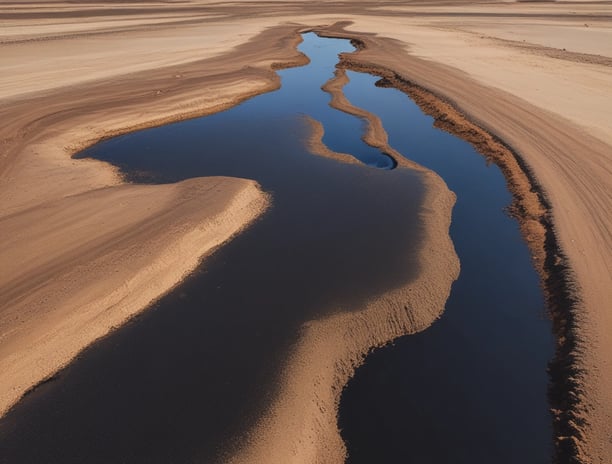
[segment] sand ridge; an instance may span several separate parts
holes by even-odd
[[[309,133],[306,139],[306,143],[311,153],[345,163],[352,164],[362,164],[359,160],[350,154],[337,152],[330,149],[323,141],[323,139],[325,132],[323,124],[319,121],[305,114],[304,118],[309,126]]]
[[[41,208],[35,208],[0,219],[0,260],[4,263],[0,278],[0,300],[4,303],[0,318],[0,369],[3,373],[0,383],[0,404],[5,408],[15,402],[24,392],[62,367],[88,345],[128,319],[180,282],[204,257],[256,219],[268,207],[268,199],[253,181],[228,178],[198,178],[176,184],[153,186],[124,185],[96,190],[45,203]]]
[[[283,369],[279,393],[269,409],[247,435],[236,452],[230,454],[224,461],[233,464],[280,462],[303,463],[343,463],[347,455],[337,424],[338,405],[343,387],[371,349],[384,345],[401,336],[418,332],[427,328],[442,314],[452,283],[459,275],[459,262],[449,235],[450,219],[455,197],[437,174],[421,168],[422,179],[426,187],[420,214],[422,241],[417,252],[419,272],[415,279],[383,295],[373,298],[361,308],[335,308],[334,315],[304,324],[300,337]],[[346,157],[333,157],[341,162],[347,162]]]
[[[201,178],[170,185],[148,186],[125,185],[114,167],[94,160],[73,160],[69,156],[100,139],[141,128],[221,110],[254,95],[279,87],[278,78],[271,68],[296,65],[307,59],[294,48],[301,38],[282,27],[259,37],[269,46],[265,49],[249,44],[239,47],[234,60],[206,61],[206,65],[181,66],[181,74],[169,69],[121,78],[117,81],[86,83],[7,101],[0,111],[6,124],[0,130],[2,145],[0,213],[2,245],[0,249],[0,365],[4,374],[0,386],[0,411],[5,411],[31,387],[53,374],[78,354],[80,350],[122,323],[180,282],[205,256],[255,220],[268,208],[269,199],[252,180],[221,178]],[[245,54],[251,58],[252,69],[243,69]],[[208,94],[202,95],[201,86],[207,82]]]
[[[325,83],[322,89],[331,95],[330,106],[346,113],[357,117],[363,120],[366,125],[366,129],[361,139],[368,145],[379,150],[383,153],[391,157],[398,166],[405,167],[422,172],[429,172],[429,170],[407,158],[389,145],[388,140],[388,135],[383,126],[381,119],[376,115],[362,108],[354,106],[347,98],[342,90],[349,82],[349,78],[344,67],[338,67],[335,72],[333,77]],[[326,29],[320,31],[321,36],[326,36]],[[340,56],[350,56],[350,54],[343,54]],[[328,37],[334,36],[331,33]]]
[[[400,43],[366,34],[345,32],[330,33],[339,37],[351,37],[363,44],[361,54],[343,55],[342,66],[383,76],[383,85],[392,85],[411,95],[424,109],[437,118],[437,125],[472,142],[481,152],[500,164],[514,197],[513,211],[520,220],[523,234],[530,246],[536,267],[540,273],[552,313],[558,345],[556,358],[550,365],[552,379],[551,398],[557,444],[556,457],[559,461],[575,458],[582,462],[590,462],[591,456],[598,456],[594,462],[606,462],[606,444],[610,442],[609,419],[612,415],[606,371],[608,344],[593,332],[607,327],[605,307],[610,289],[608,260],[595,264],[603,249],[610,252],[609,219],[605,214],[609,207],[595,208],[584,206],[568,209],[568,201],[579,202],[587,197],[594,203],[609,202],[610,196],[603,192],[612,180],[608,173],[610,148],[555,116],[499,91],[483,87],[451,69],[405,54]],[[571,226],[578,236],[586,235],[597,242],[589,254],[582,250],[578,262],[574,261],[576,240],[570,240],[570,250],[563,238],[566,215],[571,209]],[[591,153],[578,170],[572,153]],[[572,183],[566,177],[579,178],[584,173],[594,184]],[[586,213],[595,217],[576,222],[576,216]],[[488,118],[474,117],[471,112],[481,113],[484,106]],[[582,266],[585,255],[589,256],[589,273]],[[469,98],[455,99],[461,90],[469,94]],[[555,164],[544,169],[540,162],[548,160]],[[566,156],[566,164],[558,164],[559,154]],[[486,96],[487,106],[476,103]],[[466,116],[456,108],[469,108]],[[562,173],[555,179],[553,173],[560,168]],[[500,135],[508,146],[490,133]],[[594,193],[579,192],[583,186]],[[566,166],[574,166],[577,170],[570,173]],[[402,66],[398,66],[399,56],[404,56]],[[568,192],[578,188],[575,196]]]

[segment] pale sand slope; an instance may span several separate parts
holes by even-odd
[[[465,18],[447,18],[423,21],[396,17],[374,18],[356,17],[351,31],[374,32],[400,40],[399,44],[380,43],[375,52],[364,52],[362,60],[396,70],[403,77],[447,98],[471,118],[512,146],[527,163],[551,203],[554,225],[562,250],[567,256],[579,289],[578,322],[578,367],[584,374],[578,394],[580,406],[575,423],[580,435],[576,436],[579,458],[584,462],[606,463],[612,460],[612,314],[609,303],[612,299],[612,131],[610,124],[612,101],[612,68],[606,58],[612,57],[611,6],[603,4],[608,13],[607,20],[599,19],[597,33],[591,38],[576,26],[585,20],[574,21],[580,40],[578,48],[582,54],[590,38],[594,53],[605,51],[607,56],[590,56],[558,50],[554,54],[536,45],[528,48],[518,44],[466,33],[460,30],[468,23]],[[548,20],[546,45],[565,44],[568,28],[565,21],[556,29],[554,18]],[[486,24],[488,33],[494,34],[490,24],[492,20],[472,18],[468,24],[476,30],[475,23]],[[525,40],[535,36],[540,26],[536,21]],[[508,13],[520,12],[523,5],[507,5]],[[602,51],[601,33],[609,37]],[[406,55],[407,50],[426,59]],[[496,30],[504,32],[504,27],[496,23]],[[484,6],[479,11],[486,12],[488,7]]]
[[[57,75],[49,75],[54,88],[25,98],[4,99],[0,105],[2,161],[0,165],[0,366],[0,411],[4,411],[28,389],[59,369],[86,346],[169,290],[194,269],[203,256],[253,221],[267,208],[268,198],[254,182],[240,179],[197,179],[175,185],[146,186],[122,185],[114,169],[104,163],[88,160],[72,160],[69,155],[107,135],[223,109],[247,97],[278,86],[278,79],[269,69],[273,63],[287,64],[304,60],[295,50],[296,38],[282,29],[260,37],[268,46],[265,50],[257,43],[226,53],[222,62],[212,60],[181,67],[181,74],[167,69],[80,85],[58,86]],[[19,94],[19,79],[14,80],[15,95]],[[76,70],[64,69],[68,77]],[[247,62],[253,69],[242,69]]]
[[[1,33],[1,41],[14,41],[0,46],[0,67],[6,62],[23,75],[22,80],[0,71],[0,87],[4,100],[0,100],[2,200],[0,205],[5,212],[35,205],[49,194],[56,198],[117,182],[112,172],[99,169],[99,163],[68,160],[59,148],[68,146],[68,153],[110,131],[121,131],[200,113],[221,104],[231,104],[239,94],[258,92],[271,87],[271,76],[261,70],[283,55],[274,39],[253,41],[257,47],[222,56],[233,44],[244,42],[266,26],[291,21],[312,25],[330,24],[341,19],[353,19],[352,31],[371,32],[396,39],[362,58],[387,67],[445,97],[489,131],[502,137],[525,159],[552,203],[554,226],[580,287],[579,366],[586,371],[580,398],[588,422],[578,443],[582,462],[612,462],[611,416],[612,406],[612,344],[611,283],[612,135],[609,124],[611,69],[609,65],[612,9],[610,3],[504,4],[415,4],[353,3],[349,6],[331,3],[293,2],[229,4],[198,2],[179,4],[51,4],[38,5],[21,2],[0,6]],[[45,58],[63,49],[67,51],[60,70]],[[108,16],[125,24],[121,31],[109,30]],[[71,37],[57,38],[62,24],[70,24]],[[70,183],[40,182],[51,174]],[[53,132],[57,145],[49,152],[46,138]],[[192,60],[215,56],[210,67]],[[236,74],[246,61],[259,66]],[[36,179],[25,192],[20,186],[24,179]],[[135,16],[147,25],[127,24]],[[74,32],[91,24],[97,31]],[[161,51],[149,54],[148,41]],[[152,70],[173,63],[181,63],[172,68]],[[75,167],[78,163],[79,175],[68,175]],[[38,39],[38,43],[16,41],[20,39]],[[56,125],[47,135],[42,129]],[[138,69],[141,74],[123,75]],[[174,24],[152,25],[155,21]]]
[[[27,94],[16,84],[2,111],[3,120],[11,122],[3,129],[4,145],[0,210],[7,234],[19,234],[20,239],[8,241],[1,262],[12,262],[17,255],[24,262],[7,268],[4,290],[11,303],[3,312],[2,367],[12,374],[6,377],[4,408],[17,398],[23,390],[71,358],[83,346],[148,303],[144,298],[125,304],[141,288],[160,292],[182,277],[176,263],[190,265],[180,247],[163,242],[168,224],[197,223],[189,214],[196,214],[192,192],[203,179],[168,187],[118,186],[115,173],[97,161],[71,160],[66,156],[104,136],[220,109],[246,97],[275,87],[279,82],[267,69],[275,63],[299,63],[305,60],[294,51],[297,37],[289,33],[294,28],[280,28],[258,35],[249,43],[217,58],[123,76],[124,51],[106,50],[106,59],[89,63],[95,72],[75,82],[75,69],[42,68],[42,76],[31,66],[31,78],[24,79]],[[368,349],[403,334],[426,328],[441,313],[459,265],[447,232],[454,197],[435,174],[426,171],[423,178],[427,189],[422,211],[424,240],[420,251],[422,272],[417,280],[368,304],[361,312],[331,318],[304,327],[304,333],[284,372],[285,386],[273,409],[253,432],[253,446],[242,451],[265,462],[269,451],[278,462],[303,461],[341,461],[345,453],[336,425],[336,406],[342,386]],[[53,38],[72,51],[83,37]],[[30,302],[45,299],[49,311],[31,310]],[[118,199],[122,201],[90,218],[87,213]],[[160,250],[160,257],[148,255],[138,258],[143,250]],[[184,194],[191,198],[183,208],[175,209]],[[240,24],[228,28],[228,35],[244,30]],[[189,249],[187,254],[197,259],[204,251]],[[226,213],[229,209],[220,200],[211,202]],[[108,274],[108,268],[125,270],[121,275]],[[116,244],[117,237],[125,237],[126,244]],[[20,47],[25,44],[12,42],[5,47]],[[222,44],[227,38],[221,34],[215,39]],[[58,85],[57,78],[67,77],[64,85]],[[26,261],[23,256],[34,251],[32,258]],[[135,208],[143,215],[128,215]],[[37,52],[44,58],[47,46]],[[21,48],[31,54],[36,48]],[[164,269],[157,268],[158,261],[166,265]],[[380,142],[387,134],[377,133]],[[115,320],[101,320],[115,314]],[[165,286],[155,282],[163,277]]]
[[[268,201],[254,181],[228,178],[199,178],[171,185],[145,186],[122,185],[95,190],[49,202],[16,214],[0,218],[0,300],[2,304],[0,316],[0,404],[4,407],[13,403],[30,387],[55,372],[87,345],[146,306],[185,277],[199,262],[202,257],[228,239],[265,210]]]
[[[441,314],[450,291],[450,285],[458,276],[459,265],[448,231],[455,198],[438,175],[404,158],[388,144],[388,136],[377,116],[354,106],[347,100],[341,90],[348,81],[344,72],[340,71],[322,87],[332,95],[331,106],[361,118],[367,123],[364,138],[365,142],[393,156],[401,167],[409,167],[421,172],[426,191],[420,215],[423,240],[418,251],[419,277],[391,291],[366,303],[362,308],[331,308],[333,316],[310,322],[303,327],[301,336],[290,356],[283,371],[280,393],[268,410],[246,437],[246,445],[227,460],[233,464],[268,463],[341,463],[346,460],[347,453],[337,426],[337,411],[343,387],[371,348],[383,345],[400,336],[417,332],[428,328]],[[350,155],[332,151],[322,143],[323,127],[318,121],[308,117],[312,130],[308,143],[313,153],[347,163],[360,163]]]

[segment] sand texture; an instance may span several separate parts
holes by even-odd
[[[398,337],[426,329],[441,315],[452,283],[458,275],[459,265],[448,232],[451,211],[455,198],[438,176],[430,172],[423,175],[428,188],[421,215],[424,239],[418,255],[419,276],[411,282],[367,303],[364,308],[350,308],[351,312],[341,312],[330,317],[305,324],[299,341],[290,356],[283,374],[279,396],[268,411],[251,432],[243,449],[227,460],[234,464],[265,462],[342,463],[346,458],[346,450],[338,429],[336,415],[342,389],[371,348],[384,345]]]
[[[224,178],[196,179],[175,185],[145,186],[125,185],[113,167],[93,160],[72,160],[70,155],[104,137],[224,109],[250,96],[278,87],[278,79],[270,68],[304,62],[305,58],[294,50],[299,38],[282,28],[259,37],[269,46],[265,51],[253,44],[243,45],[220,62],[213,60],[179,69],[165,69],[74,85],[70,78],[59,88],[57,74],[46,77],[55,87],[25,96],[19,93],[18,81],[12,81],[16,97],[4,99],[0,109],[4,123],[0,131],[2,146],[0,169],[0,239],[0,368],[4,374],[0,382],[0,411],[5,411],[32,386],[53,374],[86,346],[138,312],[180,282],[209,252],[249,224],[266,209],[270,199],[250,180]],[[252,69],[243,69],[245,56],[251,58]],[[65,69],[68,78],[75,70]]]
[[[361,162],[350,154],[337,152],[332,150],[322,141],[325,133],[324,127],[322,123],[307,115],[305,115],[305,119],[310,127],[310,132],[307,138],[306,143],[310,151],[314,154],[346,163],[351,164],[360,164]]]
[[[331,107],[365,119],[366,127],[363,138],[366,143],[392,156],[401,167],[408,167],[421,172],[426,192],[420,212],[422,241],[417,252],[418,276],[413,280],[365,304],[363,308],[330,308],[331,316],[306,323],[283,371],[279,396],[246,438],[246,445],[227,461],[233,464],[275,462],[342,463],[348,456],[337,425],[337,413],[342,389],[372,348],[383,346],[398,337],[426,329],[442,314],[452,283],[459,275],[459,262],[449,235],[450,217],[455,198],[438,175],[403,157],[388,144],[388,137],[379,118],[371,113],[352,105],[341,91],[347,80],[345,72],[341,71],[322,87],[331,94]],[[334,152],[322,143],[323,127],[319,121],[309,118],[311,134],[308,144],[313,153],[345,163],[353,164],[360,162],[348,154]]]
[[[600,137],[595,127],[588,131],[546,108],[539,107],[506,91],[486,86],[453,68],[406,54],[401,42],[356,34],[363,39],[366,47],[361,53],[345,60],[345,65],[351,68],[380,73],[400,88],[421,90],[426,88],[445,102],[429,104],[438,110],[431,112],[453,127],[452,131],[475,143],[482,152],[499,161],[518,200],[514,208],[523,222],[523,232],[530,243],[545,286],[553,315],[558,344],[557,358],[551,366],[554,381],[551,391],[553,412],[557,418],[556,429],[559,459],[572,455],[584,462],[608,462],[611,450],[612,396],[610,386],[612,375],[609,360],[611,350],[609,301],[612,296],[610,257],[612,250],[612,218],[609,213],[612,206],[612,151],[605,136]],[[479,126],[505,142],[506,147],[498,143],[495,137],[477,136]],[[611,69],[606,67],[601,72],[612,76]],[[463,124],[468,120],[476,121],[477,126]],[[533,72],[525,68],[524,73],[534,78]],[[603,92],[601,87],[595,87],[591,93]],[[582,66],[581,61],[571,61],[577,67]],[[455,108],[459,109],[455,116],[449,115]],[[603,81],[604,90],[608,83]],[[562,99],[560,88],[558,98]]]
[[[47,203],[0,219],[0,259],[3,264],[0,280],[0,299],[3,303],[0,315],[1,340],[0,349],[0,404],[6,409],[29,388],[54,373],[76,355],[82,348],[122,323],[173,287],[198,265],[199,260],[252,221],[266,209],[268,199],[253,181],[228,178],[198,178],[172,185],[142,186],[124,185],[94,190]]]
[[[197,180],[171,187],[122,186],[116,172],[100,162],[70,159],[69,155],[103,137],[215,111],[280,85],[271,68],[303,63],[306,58],[295,52],[296,31],[316,27],[325,34],[357,38],[365,48],[343,64],[350,69],[370,70],[418,99],[419,104],[437,118],[437,124],[472,141],[486,155],[501,164],[515,197],[514,212],[519,218],[547,292],[557,334],[558,356],[552,367],[551,399],[556,417],[557,459],[561,462],[612,463],[612,310],[612,131],[610,114],[612,89],[612,6],[609,2],[501,3],[437,2],[296,2],[248,2],[223,4],[201,1],[178,3],[78,2],[70,3],[13,1],[0,7],[0,222],[19,229],[34,243],[43,243],[22,270],[31,276],[52,266],[42,239],[26,232],[31,224],[57,235],[63,205],[80,221],[87,221],[80,209],[106,195],[126,196],[138,204],[148,187],[163,199],[159,204],[183,203],[187,224],[203,220],[180,198],[217,180]],[[235,455],[235,462],[340,462],[344,453],[335,422],[335,408],[340,389],[365,351],[400,334],[422,329],[439,315],[456,269],[447,232],[452,196],[434,175],[427,173],[429,190],[423,212],[424,247],[421,251],[422,276],[357,313],[358,317],[338,316],[308,325],[286,368],[282,393],[250,437],[250,445]],[[263,208],[263,196],[254,195],[254,184],[224,179],[222,187],[230,192],[221,202],[227,206],[244,194]],[[348,101],[339,106],[369,122],[366,137],[375,133],[376,118],[357,114]],[[111,222],[110,235],[138,223],[123,213],[123,224]],[[85,258],[87,243],[61,245]],[[9,263],[2,259],[2,282],[19,278],[7,272]],[[20,320],[12,319],[1,333],[12,334]],[[321,129],[313,122],[312,140],[322,141]],[[376,147],[386,143],[381,132],[368,143]],[[66,273],[72,258],[59,252]],[[399,300],[409,301],[414,312],[396,306]],[[12,283],[2,295],[20,291]],[[16,354],[3,340],[1,349]],[[103,236],[91,243],[102,248]]]

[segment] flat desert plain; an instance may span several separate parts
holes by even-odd
[[[557,337],[556,398],[550,398],[555,413],[557,458],[587,463],[612,463],[612,98],[612,2],[350,2],[228,2],[14,1],[0,4],[0,384],[0,408],[4,413],[29,389],[68,363],[79,351],[177,285],[205,256],[259,217],[271,201],[252,180],[204,177],[170,185],[143,186],[125,183],[112,167],[97,161],[71,159],[72,155],[106,137],[216,112],[281,85],[273,69],[304,64],[304,57],[295,50],[300,32],[312,29],[324,35],[356,39],[361,51],[345,65],[375,71],[409,93],[445,127],[473,141],[479,149],[501,163],[518,203],[518,213],[551,307]],[[282,462],[314,462],[321,453],[287,449]],[[245,460],[262,461],[261,444],[245,451]],[[451,209],[447,203],[438,214],[446,216],[430,223],[447,228]],[[447,297],[448,285],[432,286],[433,302]]]

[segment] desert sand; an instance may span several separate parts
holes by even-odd
[[[162,254],[216,215],[229,215],[230,229],[218,236],[210,222],[208,229],[218,244],[263,211],[266,201],[253,184],[242,180],[193,180],[184,185],[152,187],[124,185],[112,169],[98,161],[72,160],[69,156],[103,137],[216,111],[279,85],[272,68],[299,64],[305,59],[295,52],[296,32],[312,27],[328,34],[358,38],[365,48],[345,66],[373,70],[408,92],[421,93],[421,103],[439,118],[440,125],[463,135],[502,164],[517,201],[516,207],[553,310],[558,343],[555,409],[558,457],[588,463],[612,462],[612,315],[608,303],[612,298],[612,131],[610,124],[612,85],[612,4],[607,2],[553,3],[394,3],[274,2],[211,3],[200,1],[180,3],[69,3],[17,1],[0,5],[0,209],[1,233],[17,244],[2,251],[33,259],[18,266],[2,257],[1,364],[21,352],[17,336],[46,321],[16,312],[15,293],[31,294],[26,288],[53,268],[52,245],[62,245],[56,261],[69,274],[75,260],[113,259],[103,240],[132,226],[130,240],[157,243]],[[334,412],[340,389],[365,350],[401,334],[425,328],[440,313],[456,270],[451,255],[422,252],[422,275],[415,283],[409,300],[423,318],[384,325],[370,309],[387,305],[391,316],[396,295],[362,310],[362,321],[320,320],[307,327],[290,363],[278,401],[234,460],[301,462],[341,462],[343,455]],[[155,226],[142,230],[120,205],[104,205],[111,221],[90,244],[70,227],[89,222],[87,204],[124,197],[138,205],[149,199],[157,218],[178,202],[186,212],[167,220],[187,224],[181,234],[163,237]],[[439,208],[424,210],[425,245],[452,251],[447,232],[452,197],[430,174],[428,204]],[[107,328],[81,339],[50,368],[37,370],[21,381],[2,385],[0,409],[4,410],[29,387],[64,363]],[[165,284],[132,306],[135,312],[178,282],[208,250],[188,247],[182,251],[193,259],[180,272],[164,273]],[[211,199],[211,211],[197,211],[189,206],[190,192],[206,190],[216,183],[227,194]],[[59,324],[77,314],[66,297],[62,309],[45,316]],[[343,348],[327,342],[339,330],[347,337],[359,333],[357,346]],[[144,276],[158,257],[151,256],[132,267],[133,276]],[[311,363],[319,353],[330,354],[325,366]],[[57,296],[63,284],[48,281]],[[447,277],[440,277],[440,265],[452,270]],[[36,231],[57,237],[47,243]],[[63,226],[73,241],[61,239]],[[32,254],[29,239],[39,247]]]
[[[110,85],[98,81],[84,88],[70,84],[57,88],[57,74],[48,75],[49,89],[3,100],[2,111],[2,176],[0,208],[1,266],[0,363],[3,373],[0,390],[0,410],[5,411],[30,388],[56,372],[90,343],[122,323],[180,282],[209,253],[265,212],[270,200],[252,180],[221,178],[196,179],[175,185],[141,186],[125,184],[112,166],[90,160],[72,160],[70,155],[106,136],[221,109],[253,95],[278,86],[278,80],[270,69],[270,63],[288,64],[305,59],[295,51],[296,36],[278,34],[277,53],[269,49],[259,59],[260,69],[242,70],[241,54],[254,51],[253,62],[258,63],[257,51],[248,45],[233,64],[225,60],[217,66],[209,61],[205,70],[194,67],[202,76],[190,79],[188,66],[181,69],[183,80],[164,69],[158,75],[166,84],[179,81],[184,91],[180,98],[169,96],[161,104],[157,87],[140,86],[142,79],[134,76],[131,85],[123,79]],[[237,68],[241,72],[231,81],[227,75]],[[200,86],[207,78],[210,84],[203,95]],[[67,77],[75,70],[66,70]]]
[[[324,84],[321,89],[331,94],[330,106],[362,119],[365,123],[364,142],[391,156],[399,166],[406,167],[421,173],[426,193],[422,203],[420,215],[423,239],[417,251],[418,277],[358,308],[332,308],[331,316],[305,324],[298,342],[289,357],[282,375],[280,394],[246,438],[248,444],[228,459],[231,464],[244,464],[256,462],[300,462],[317,463],[344,462],[347,455],[337,424],[337,413],[342,389],[371,348],[382,346],[399,337],[424,330],[441,316],[452,282],[458,277],[459,265],[449,233],[450,219],[455,197],[437,174],[405,158],[388,144],[388,136],[378,116],[351,104],[342,91],[348,79],[343,69],[339,69],[335,76]],[[323,143],[324,128],[319,121],[306,117],[311,127],[311,134],[307,143],[314,154],[350,164],[359,164],[358,160],[349,154],[334,152]]]
[[[0,347],[0,368],[3,373],[0,385],[2,405],[10,405],[29,388],[55,372],[83,348],[151,303],[162,293],[170,289],[198,264],[201,258],[239,231],[265,210],[268,200],[253,181],[224,178],[201,178],[170,185],[123,185],[98,189],[47,202],[0,219],[0,259],[3,264],[0,278],[1,298],[4,303],[0,317],[2,340]]]
[[[360,164],[361,162],[350,154],[333,151],[323,142],[325,131],[323,124],[319,121],[307,115],[304,116],[310,127],[310,131],[309,136],[306,142],[311,153],[315,154],[349,164]]]

